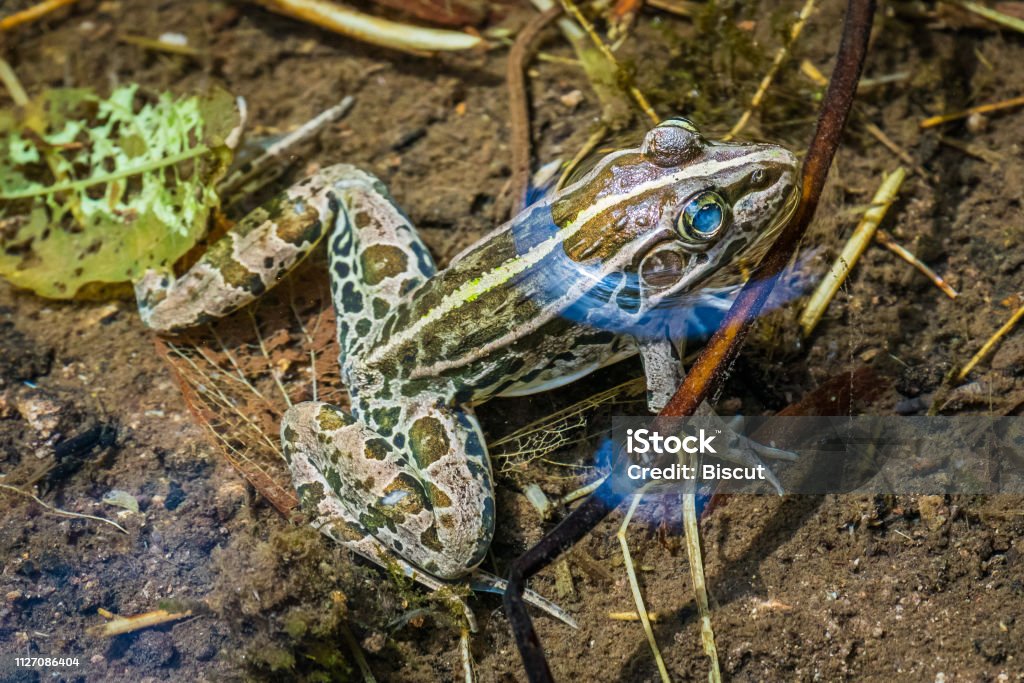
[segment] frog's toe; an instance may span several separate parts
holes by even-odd
[[[728,451],[722,458],[749,467],[759,467],[763,473],[765,481],[772,485],[779,495],[783,495],[785,491],[772,469],[761,458],[789,461],[798,460],[798,455],[793,452],[768,446],[741,435],[733,434],[729,444]]]

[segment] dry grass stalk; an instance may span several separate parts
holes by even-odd
[[[986,358],[1003,337],[1009,333],[1024,316],[1024,305],[1021,305],[1011,316],[1009,320],[1002,326],[985,343],[964,366],[959,372],[957,377],[958,381],[963,381],[978,364]]]
[[[815,0],[807,0],[790,32],[789,41],[777,50],[772,63],[762,80],[747,109],[729,132],[724,136],[722,140],[731,140],[744,129],[753,114],[760,106],[780,67],[801,33],[806,22],[814,8]]]
[[[904,167],[898,167],[895,171],[884,177],[868,209],[820,285],[812,295],[800,319],[800,325],[803,333],[806,337],[811,334],[838,290],[861,255],[870,243],[880,223],[885,216],[906,176]]]

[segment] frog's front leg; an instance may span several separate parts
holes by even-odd
[[[643,363],[647,386],[648,407],[653,412],[660,412],[681,384],[684,377],[681,358],[683,354],[681,346],[666,338],[640,339],[635,340]],[[728,446],[719,455],[722,459],[749,467],[764,466],[767,480],[781,496],[784,490],[771,468],[763,463],[762,458],[796,460],[796,455],[790,452],[763,445],[730,430],[724,430],[730,435]],[[714,409],[704,400],[693,415],[697,417],[718,417]]]
[[[466,575],[483,560],[494,533],[494,502],[492,480],[481,435],[472,416],[456,408],[428,405],[422,402],[402,404],[395,423],[374,428],[334,406],[316,401],[294,405],[284,416],[281,432],[284,452],[304,508],[314,517],[314,526],[356,552],[380,563],[382,547],[439,579],[455,579]],[[392,431],[407,437],[386,439],[381,432]]]
[[[647,386],[647,400],[649,409],[657,414],[662,409],[673,395],[683,379],[681,354],[677,345],[667,338],[656,338],[652,339],[640,338],[635,341],[643,364]]]

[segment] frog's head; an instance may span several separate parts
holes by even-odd
[[[797,203],[798,165],[794,155],[782,147],[766,144],[716,142],[705,139],[688,120],[673,117],[648,132],[640,148],[620,151],[607,156],[582,178],[562,191],[552,202],[552,214],[558,226],[571,228],[564,242],[565,255],[574,262],[626,313],[639,314],[661,303],[689,296],[700,290],[739,284],[770,246]]]

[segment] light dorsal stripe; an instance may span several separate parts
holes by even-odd
[[[710,177],[732,168],[748,165],[761,160],[759,155],[747,154],[723,161],[711,159],[682,168],[672,173],[633,186],[629,192],[603,196],[578,214],[576,218],[557,232],[522,255],[507,261],[484,273],[480,277],[465,283],[444,298],[423,316],[400,332],[393,334],[386,346],[378,348],[368,359],[371,364],[388,351],[387,347],[393,348],[411,340],[419,339],[426,328],[466,303],[502,285],[539,262],[570,238],[586,224],[623,201],[687,180],[703,177]]]

